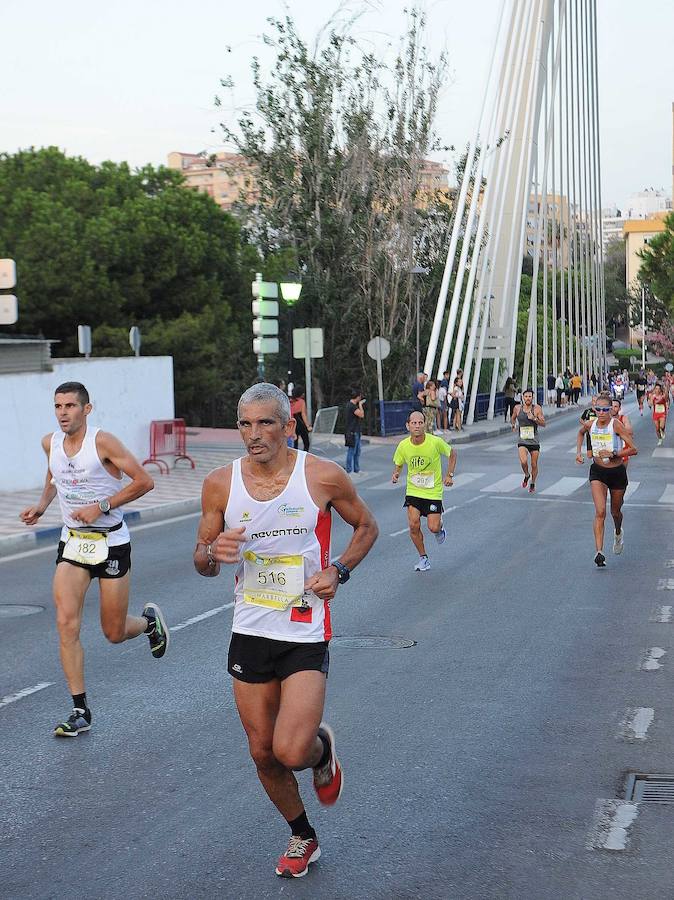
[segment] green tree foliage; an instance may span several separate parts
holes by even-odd
[[[348,29],[331,24],[324,31],[321,46],[313,53],[299,35],[292,20],[270,20],[270,34],[264,37],[274,59],[267,75],[259,60],[252,61],[257,110],[240,118],[235,134],[223,125],[227,136],[255,169],[259,193],[256,202],[241,206],[241,214],[248,239],[260,248],[265,260],[265,278],[282,257],[302,274],[303,294],[293,314],[294,326],[322,326],[325,330],[326,359],[316,366],[318,397],[326,403],[343,402],[349,384],[363,385],[371,398],[375,387],[375,363],[366,356],[366,342],[377,333],[391,340],[392,354],[385,364],[386,395],[407,396],[415,362],[415,317],[417,290],[422,300],[422,342],[427,334],[442,272],[451,210],[446,195],[424,189],[423,162],[438,146],[433,127],[439,90],[445,78],[445,58],[432,63],[423,47],[424,18],[412,12],[399,53],[389,62],[360,51]],[[415,264],[431,268],[431,275],[421,284],[408,274]],[[285,318],[281,330],[283,362],[288,354]]]
[[[669,314],[674,314],[674,212],[665,219],[666,229],[652,238],[649,244],[642,249],[639,254],[642,260],[642,264],[639,274],[640,281],[650,287],[652,294],[657,297]]]
[[[129,326],[140,325],[143,336],[142,353],[173,355],[177,413],[194,423],[221,421],[224,409],[233,410],[237,391],[253,377],[254,359],[250,350],[250,279],[259,262],[256,252],[242,244],[238,223],[206,196],[186,189],[178,172],[148,166],[132,173],[126,164],[105,163],[97,167],[80,158],[70,158],[54,147],[0,155],[0,255],[16,258],[19,277],[20,318],[14,330],[59,340],[58,355],[76,355],[76,325],[91,324],[94,329],[94,355],[131,354],[127,338]]]
[[[619,239],[608,243],[604,256],[604,274],[606,317],[607,328],[628,324],[630,297],[626,285],[626,268],[625,245],[623,240]]]

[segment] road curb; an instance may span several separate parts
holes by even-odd
[[[135,525],[161,521],[199,511],[201,507],[200,496],[168,503],[140,510],[129,510],[124,516],[126,522],[131,528]],[[0,558],[7,556],[40,548],[49,543],[56,543],[61,533],[61,526],[54,526],[24,533],[19,533],[0,537]]]

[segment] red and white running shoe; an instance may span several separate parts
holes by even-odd
[[[344,780],[343,770],[336,755],[335,738],[333,731],[324,721],[319,727],[318,734],[329,742],[330,754],[328,761],[322,766],[313,768],[313,785],[319,801],[322,805],[329,806],[334,805],[341,796]]]
[[[286,851],[279,859],[275,871],[278,876],[289,878],[298,878],[307,875],[309,865],[319,859],[321,851],[316,838],[303,839],[299,836],[293,835],[290,839]]]

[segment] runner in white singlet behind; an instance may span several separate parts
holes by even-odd
[[[357,494],[350,479],[339,465],[286,446],[295,429],[287,396],[275,386],[262,383],[249,388],[238,401],[238,426],[248,455],[208,474],[202,490],[202,514],[193,561],[200,575],[218,576],[221,562],[235,564],[235,605],[227,668],[234,679],[234,696],[260,782],[291,829],[289,845],[276,864],[276,875],[302,878],[321,852],[315,832],[308,820],[293,771],[312,768],[315,791],[322,805],[334,805],[343,790],[343,771],[336,755],[334,733],[322,720],[329,660],[328,643],[331,637],[330,600],[374,544],[378,531],[373,516]],[[353,527],[352,539],[337,561],[330,558],[331,509]]]
[[[54,404],[60,430],[43,437],[42,446],[48,458],[48,469],[42,496],[36,505],[23,511],[19,516],[26,525],[35,525],[57,495],[64,523],[58,548],[53,586],[62,667],[72,696],[73,711],[68,719],[57,724],[53,734],[58,737],[74,737],[91,728],[92,715],[87,702],[84,677],[84,652],[79,638],[85,597],[92,580],[99,578],[101,627],[106,638],[113,643],[120,643],[144,633],[148,635],[152,656],[162,658],[168,645],[169,631],[160,609],[154,602],[146,604],[141,617],[128,616],[130,569],[130,535],[120,507],[153,489],[153,480],[129,451],[112,435],[87,425],[87,418],[92,408],[86,388],[80,382],[67,382],[56,388]],[[122,487],[123,473],[132,481]]]

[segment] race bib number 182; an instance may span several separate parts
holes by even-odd
[[[106,535],[102,533],[88,533],[71,529],[62,554],[62,558],[82,565],[91,566],[99,565],[107,560],[109,551]]]

